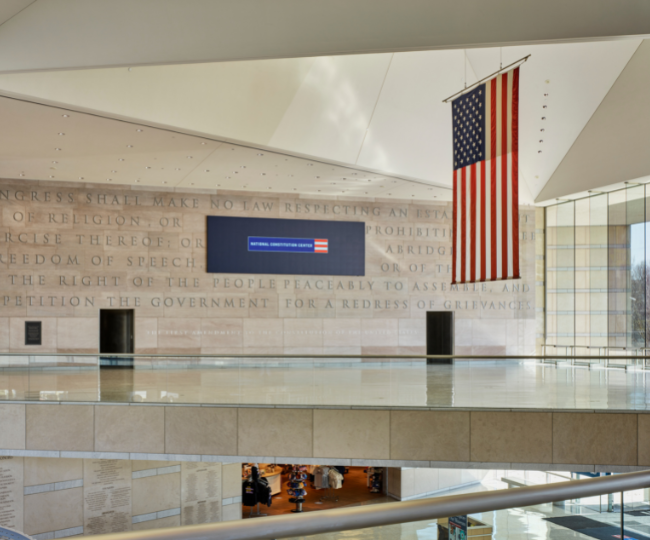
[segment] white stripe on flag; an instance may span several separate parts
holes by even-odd
[[[461,174],[460,169],[455,172],[456,178],[455,182],[457,195],[456,199],[456,246],[457,244],[456,253],[456,274],[454,277],[456,282],[460,282],[461,272],[460,270],[461,266],[461,248],[462,244],[461,237],[462,232],[461,225],[462,220],[461,211]]]
[[[486,218],[485,222],[486,226],[486,279],[490,280],[493,278],[491,270],[491,263],[493,255],[491,247],[491,222],[494,217],[491,210],[492,199],[491,194],[491,144],[491,96],[492,94],[491,85],[488,81],[486,85],[486,120],[485,143],[485,152],[486,190]]]
[[[483,209],[482,207],[483,201],[481,197],[481,162],[476,163],[476,263],[474,266],[474,270],[476,273],[476,279],[478,282],[481,278],[481,231],[483,228],[481,221],[483,218]]]
[[[496,79],[497,92],[496,99],[496,145],[497,149],[496,156],[496,203],[495,207],[496,231],[496,250],[494,254],[496,258],[496,268],[497,276],[503,276],[502,261],[502,217],[504,209],[502,207],[502,162],[501,158],[502,144],[502,122],[500,121],[502,112],[502,77],[500,74]]]
[[[507,247],[508,251],[506,277],[511,277],[514,275],[513,258],[513,232],[512,213],[510,210],[512,206],[513,191],[512,188],[513,184],[512,173],[512,97],[513,77],[510,73],[507,80],[508,85],[507,104],[507,121],[504,127],[507,131],[508,153],[506,158],[507,164],[507,210],[507,223],[508,227],[507,236]]]
[[[471,165],[466,168],[465,181],[466,205],[466,215],[465,254],[465,282],[470,281],[471,273],[471,205]]]

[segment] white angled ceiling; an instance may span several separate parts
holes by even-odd
[[[118,184],[217,191],[226,190],[290,193],[318,196],[418,199],[423,200],[450,200],[450,191],[398,178],[325,163],[152,127],[9,98],[0,98],[0,132],[0,178],[113,185]]]
[[[641,45],[620,76],[567,153],[537,198],[540,202],[593,189],[601,189],[612,184],[633,181],[647,182],[650,175],[650,102],[649,98],[650,78],[650,41],[646,40]]]
[[[3,0],[9,14],[28,4],[0,27],[0,72],[217,62],[275,58],[287,58],[504,46],[531,43],[561,43],[649,36],[650,32],[650,3],[644,0],[437,0],[433,1],[411,0],[212,0],[40,0],[30,3],[17,0]]]
[[[519,47],[327,57],[299,59],[67,71],[0,75],[0,92],[98,114],[263,149],[349,167],[448,188],[451,184],[450,106],[441,100],[509,63],[529,54],[533,55],[521,69],[520,124],[520,172],[523,186],[521,202],[532,203],[576,140],[642,41],[638,39],[603,42],[523,46]],[[334,184],[325,182],[320,189],[327,189]]]

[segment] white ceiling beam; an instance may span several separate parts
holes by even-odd
[[[0,73],[29,71],[212,62],[240,60],[321,56],[352,54],[584,41],[650,36],[650,2],[644,0],[477,0],[207,0],[37,0],[0,26]]]

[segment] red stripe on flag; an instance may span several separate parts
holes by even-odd
[[[467,224],[466,207],[466,167],[461,169],[461,262],[460,283],[466,283],[466,231]]]
[[[488,222],[486,214],[486,181],[485,177],[486,171],[485,159],[481,163],[481,220],[482,218],[480,244],[481,256],[480,277],[481,281],[486,281],[486,229],[488,225]]]
[[[453,225],[452,229],[453,233],[453,239],[452,262],[452,284],[456,284],[456,250],[458,249],[457,242],[457,170],[454,170],[453,177],[453,217],[452,215]]]
[[[491,139],[491,187],[491,276],[491,280],[496,279],[497,270],[496,255],[497,257],[496,222],[496,158],[497,129],[496,124],[497,120],[496,105],[497,83],[496,85],[496,78],[490,81],[491,87],[491,131],[490,135]]]
[[[470,190],[471,190],[470,197],[470,258],[470,278],[471,282],[476,282],[476,220],[477,212],[476,175],[476,163],[471,165]]]
[[[504,278],[508,277],[508,237],[507,216],[508,212],[507,195],[508,176],[507,165],[507,159],[508,155],[507,142],[508,127],[507,122],[507,114],[508,110],[507,103],[507,99],[508,87],[507,89],[508,73],[503,73],[502,78],[501,138],[502,149],[501,156],[501,187],[502,213],[501,217],[502,223],[502,274],[499,278]]]
[[[513,249],[513,278],[520,278],[519,259],[519,245],[518,192],[518,106],[519,84],[519,67],[513,71],[512,98],[512,178],[512,197]]]

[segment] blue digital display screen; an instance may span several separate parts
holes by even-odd
[[[208,216],[207,221],[207,272],[215,273],[291,274],[296,275],[339,275],[360,276],[365,275],[365,223],[359,222],[329,221]]]
[[[328,253],[328,239],[309,239],[287,238],[250,237],[248,238],[248,251],[279,252],[308,253]]]

